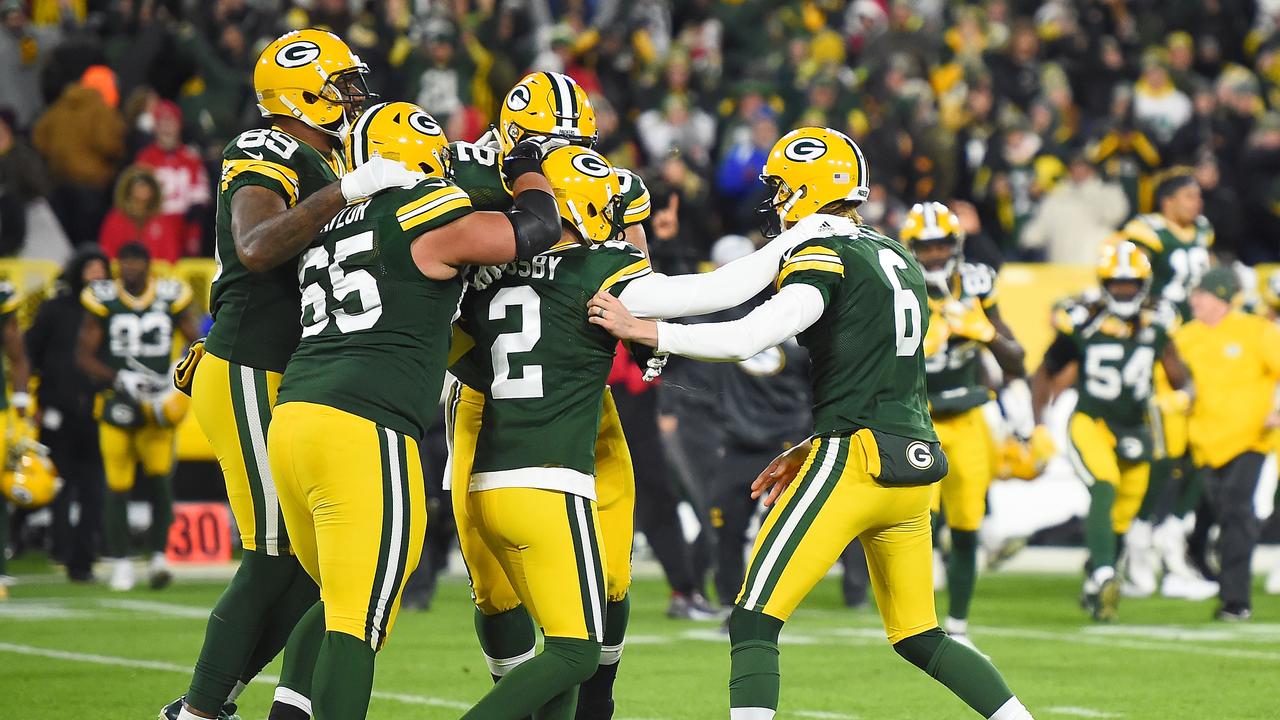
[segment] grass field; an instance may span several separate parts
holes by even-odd
[[[1254,624],[1228,625],[1208,621],[1213,602],[1129,601],[1122,606],[1122,624],[1099,626],[1086,622],[1074,603],[1079,581],[1069,576],[999,574],[981,578],[972,620],[972,636],[1001,668],[1012,686],[1038,718],[1212,718],[1216,720],[1280,717],[1280,627],[1280,598],[1257,595]],[[183,691],[200,644],[207,611],[222,588],[222,582],[184,581],[163,592],[108,593],[101,588],[70,587],[51,574],[13,587],[13,598],[0,604],[0,713],[2,720],[50,720],[76,716],[121,720],[152,720],[161,705]],[[780,717],[878,720],[976,717],[949,693],[895,655],[884,641],[875,611],[849,611],[840,606],[838,582],[827,580],[782,633],[783,690]],[[618,720],[727,718],[728,647],[716,624],[671,621],[664,616],[666,589],[659,580],[641,580],[634,587],[631,629],[618,687]],[[464,582],[452,578],[442,586],[432,612],[403,614],[379,663],[370,718],[428,720],[457,718],[490,684],[473,635],[469,600]],[[244,720],[262,720],[270,701],[271,683],[257,682],[241,697]]]

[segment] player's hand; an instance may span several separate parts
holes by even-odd
[[[538,136],[527,138],[519,143],[502,159],[502,171],[508,186],[513,187],[520,176],[530,172],[541,172],[542,160],[551,150],[568,145],[568,141],[562,138]]]
[[[620,300],[606,291],[598,291],[588,303],[588,321],[601,327],[619,339],[625,341],[634,341],[653,347],[657,347],[657,322],[637,319],[630,313]]]
[[[985,344],[995,340],[996,330],[994,326],[986,316],[980,304],[974,303],[971,307],[956,303],[946,310],[945,314],[951,334],[973,340]]]
[[[493,149],[498,149],[500,146],[498,138],[498,131],[496,127],[492,126],[473,143],[477,146]]]
[[[777,499],[796,478],[811,450],[811,443],[807,441],[785,451],[775,458],[757,477],[751,485],[751,499],[758,499],[767,491],[768,493],[764,500],[765,507],[772,506]]]
[[[1180,389],[1170,392],[1157,394],[1156,402],[1161,414],[1172,416],[1182,416],[1189,413],[1192,405],[1192,398],[1190,393]]]
[[[150,378],[143,373],[135,370],[124,369],[117,372],[113,386],[117,391],[130,398],[136,400],[141,399],[148,391],[152,384]]]
[[[362,198],[371,196],[385,189],[400,187],[412,187],[427,177],[423,172],[409,170],[400,162],[375,155],[359,167],[343,176],[340,183],[343,196],[349,202]]]
[[[1057,447],[1050,431],[1044,424],[1036,425],[1029,440],[1034,461],[1037,468],[1042,470],[1057,452]]]
[[[642,378],[644,382],[652,382],[658,379],[664,370],[669,358],[669,353],[655,353],[646,362],[646,366]]]
[[[504,266],[477,266],[474,271],[470,281],[473,288],[482,291],[502,277]]]

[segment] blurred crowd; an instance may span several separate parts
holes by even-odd
[[[805,123],[844,130],[864,148],[871,168],[872,194],[862,213],[871,223],[895,230],[907,206],[922,200],[950,201],[973,235],[984,234],[1010,259],[1090,263],[1101,240],[1132,214],[1151,210],[1151,187],[1172,166],[1194,167],[1221,253],[1251,263],[1280,260],[1280,3],[1272,0],[260,0],[0,0],[0,254],[14,254],[42,239],[28,234],[24,207],[45,197],[73,244],[97,238],[108,255],[127,241],[143,241],[158,260],[211,254],[211,188],[222,146],[235,134],[260,122],[251,90],[251,62],[264,43],[289,28],[328,27],[351,43],[373,72],[371,85],[385,98],[412,100],[435,114],[452,139],[476,139],[496,118],[496,101],[528,70],[566,71],[591,93],[600,118],[602,149],[616,164],[641,171],[653,192],[656,224],[668,219],[672,232],[655,232],[654,260],[668,272],[685,272],[708,258],[715,237],[751,231],[763,187],[755,181],[766,151],[783,131]]]

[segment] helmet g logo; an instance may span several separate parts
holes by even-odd
[[[508,95],[506,101],[506,105],[510,110],[518,112],[524,110],[529,106],[531,99],[529,88],[524,85],[516,85]]]
[[[442,130],[436,122],[427,114],[423,112],[415,112],[409,116],[407,121],[409,125],[420,133],[431,136],[438,136],[442,135]]]
[[[935,460],[928,445],[923,442],[917,441],[908,445],[906,449],[906,456],[908,463],[918,470],[925,470],[929,468],[934,464]]]
[[[285,68],[297,68],[314,61],[321,55],[321,49],[315,42],[303,40],[284,45],[276,54],[275,60],[278,65]]]
[[[609,177],[610,171],[610,167],[596,155],[584,152],[575,155],[571,161],[572,166],[580,172],[588,176],[598,178],[605,178]]]
[[[828,149],[826,144],[821,140],[815,138],[803,137],[795,140],[788,144],[783,151],[785,156],[789,159],[800,162],[811,162],[823,156]]]

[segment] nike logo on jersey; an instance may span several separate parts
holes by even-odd
[[[244,151],[246,155],[257,160],[263,160],[264,156],[259,153],[254,153],[246,150]]]

